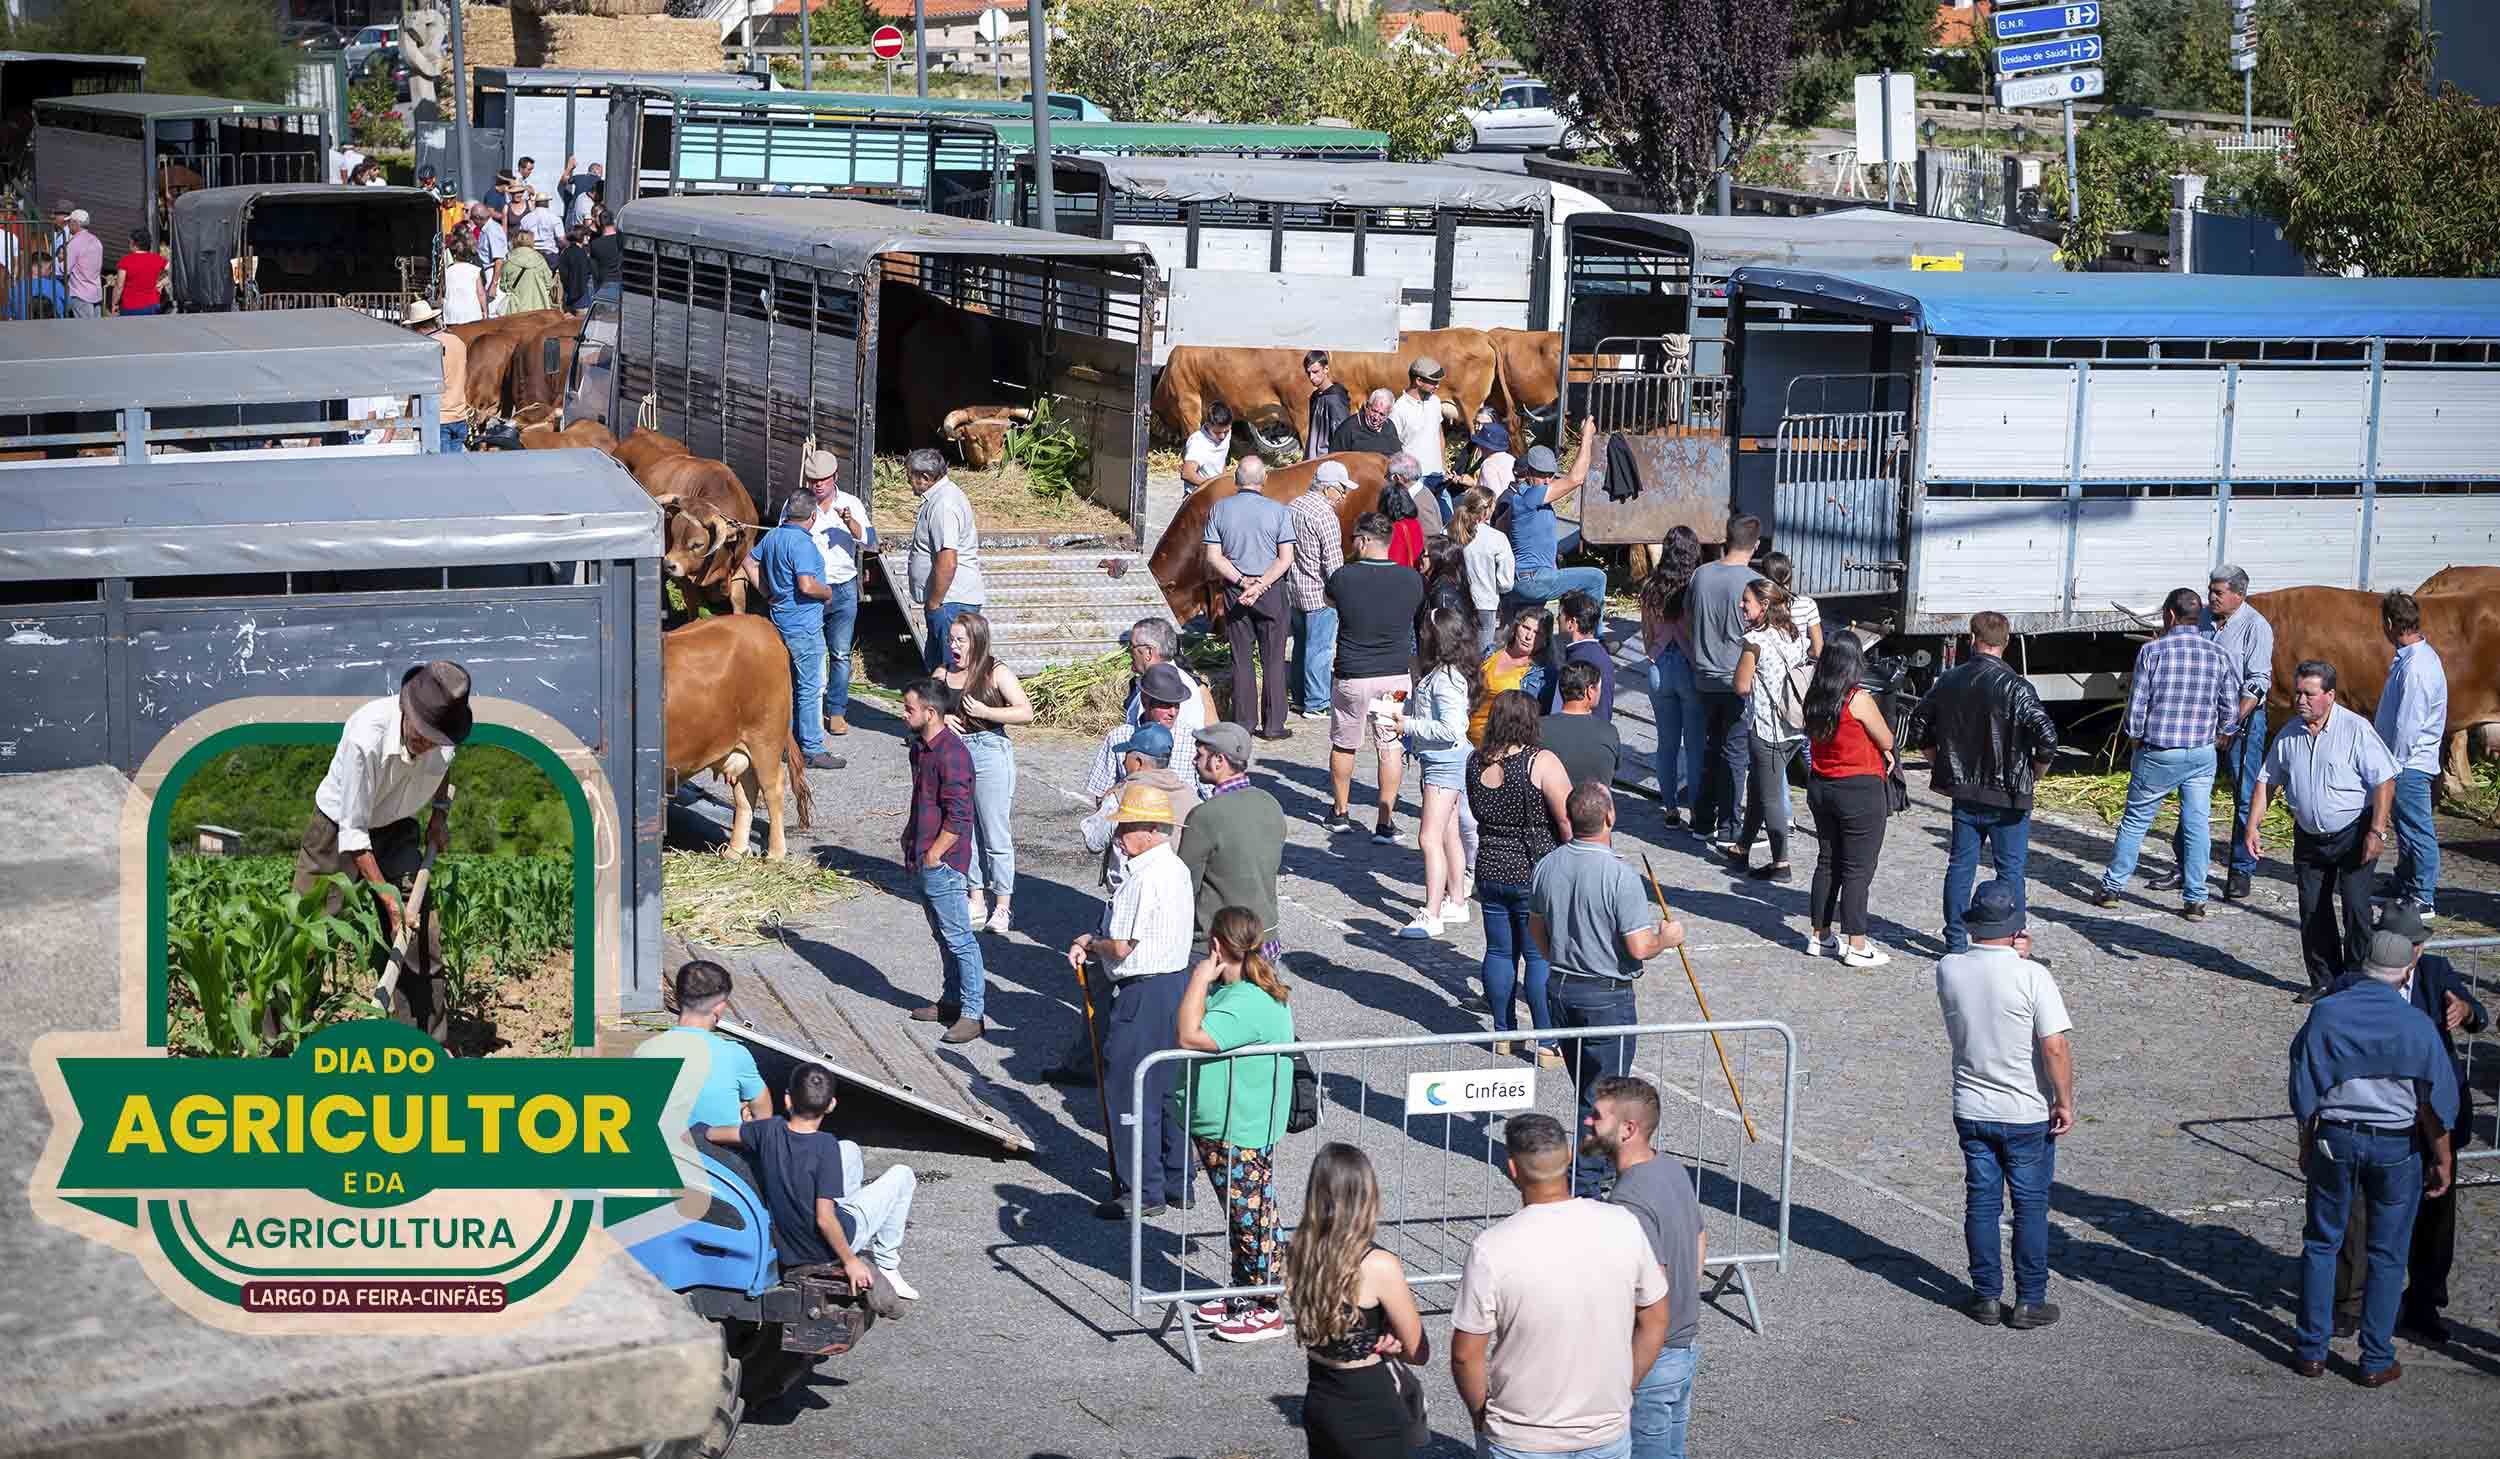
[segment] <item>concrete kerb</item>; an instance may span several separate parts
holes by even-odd
[[[2500,936],[2465,938],[2435,939],[2424,945],[2424,951],[2449,957],[2466,977],[2474,995],[2488,1010],[2498,985],[2493,975],[2500,970]],[[2500,1184],[2500,1171],[2482,1175],[2470,1182],[2463,1179],[2463,1165],[2500,1160],[2500,1122],[2495,1122],[2495,1139],[2457,1153],[2459,1184]],[[2464,1033],[2462,1054],[2466,1088],[2473,1086],[2478,1054],[2485,1065],[2500,1059],[2500,1045],[2489,1038]],[[2495,1031],[2487,1026],[2486,1035]]]
[[[1216,1053],[1174,1049],[1149,1055],[1133,1076],[1131,1109],[1140,1108],[1159,1069],[1179,1065],[1174,1101],[1185,1133],[1196,1107],[1197,1065],[1226,1062],[1225,1099],[1231,1098],[1232,1070],[1247,1060],[1307,1056],[1321,1079],[1321,1123],[1301,1135],[1280,1135],[1272,1151],[1272,1189],[1281,1211],[1299,1205],[1300,1179],[1287,1179],[1286,1162],[1301,1172],[1323,1142],[1352,1143],[1371,1158],[1383,1192],[1378,1244],[1400,1256],[1413,1286],[1456,1286],[1474,1234],[1517,1209],[1496,1148],[1496,1123],[1512,1114],[1555,1113],[1578,1145],[1577,1087],[1570,1075],[1540,1080],[1538,1066],[1492,1053],[1491,1044],[1626,1039],[1624,1067],[1659,1087],[1662,1113],[1654,1147],[1691,1169],[1709,1240],[1707,1302],[1734,1288],[1743,1299],[1746,1325],[1759,1335],[1765,1325],[1750,1269],[1789,1267],[1795,1105],[1800,1073],[1797,1035],[1777,1020],[1753,1019],[1295,1042]],[[1180,1322],[1190,1369],[1200,1371],[1198,1305],[1219,1299],[1281,1296],[1283,1284],[1231,1285],[1226,1245],[1230,1171],[1212,1232],[1193,1231],[1176,1192],[1168,1228],[1153,1224],[1133,1199],[1128,1214],[1130,1313],[1142,1322],[1151,1308],[1163,1307],[1158,1338]],[[1435,1075],[1462,1085],[1448,1113],[1411,1105],[1416,1075]],[[1132,1122],[1125,1132],[1122,1170],[1136,1172],[1145,1159],[1143,1126]],[[1169,1237],[1169,1272],[1148,1273],[1148,1233]],[[1220,1274],[1194,1282],[1198,1246],[1207,1245]],[[1290,1105],[1289,1066],[1278,1063],[1273,1088],[1281,1109]],[[1485,1062],[1451,1068],[1450,1052],[1472,1049]],[[1731,1082],[1746,1093],[1741,1114],[1727,1095]],[[1776,1185],[1756,1184],[1776,1155]],[[1690,1054],[1690,1076],[1669,1075]],[[1195,1192],[1199,1171],[1190,1169],[1185,1189]],[[1776,1056],[1775,1072],[1756,1068]]]

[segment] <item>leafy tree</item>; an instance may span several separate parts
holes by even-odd
[[[90,54],[140,55],[146,58],[149,90],[275,102],[287,98],[294,75],[294,58],[279,37],[276,8],[261,0],[74,0],[51,21],[21,23],[8,29],[8,43],[15,48]]]
[[[1472,129],[1462,110],[1479,99],[1487,88],[1486,74],[1473,58],[1447,56],[1430,48],[1390,48],[1375,56],[1348,49],[1330,49],[1317,54],[1317,113],[1347,119],[1358,127],[1388,133],[1392,159],[1413,161],[1432,160],[1459,143]]]
[[[2185,171],[2210,172],[2216,156],[2209,148],[2184,140],[2155,119],[2122,117],[2113,110],[2104,110],[2078,129],[2076,141],[2077,168],[2082,181],[2080,210],[2068,223],[2060,245],[2071,268],[2082,269],[2104,255],[2114,234],[2131,231],[2157,232],[2167,229],[2171,175]],[[2067,216],[2068,181],[2062,161],[2050,165],[2043,178],[2042,203],[2060,216]]]
[[[812,45],[820,47],[854,47],[867,45],[874,27],[864,0],[812,0],[808,22],[808,38]]]
[[[1693,207],[1719,171],[1719,119],[1725,114],[1733,130],[1731,158],[1747,152],[1777,111],[1790,64],[1791,0],[1534,0],[1544,75],[1572,120],[1606,139],[1619,163],[1671,207]]]
[[[1922,68],[1934,39],[1937,12],[1933,0],[1796,0],[1792,29],[1794,60],[1779,112],[1782,122],[1796,126],[1820,126],[1842,102],[1850,99],[1854,75],[1887,69],[1914,73]]]
[[[1529,0],[1470,0],[1461,7],[1466,37],[1474,50],[1503,53],[1533,74],[1541,71],[1542,53],[1535,36],[1533,8]]]
[[[2401,46],[2377,90],[2321,66],[2300,68],[2293,73],[2296,150],[2270,198],[2283,220],[2285,237],[2325,271],[2359,268],[2372,275],[2448,277],[2500,275],[2500,109],[2483,106],[2452,86],[2433,91],[2428,82],[2428,55],[2417,33]]]

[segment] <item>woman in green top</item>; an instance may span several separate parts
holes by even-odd
[[[1227,1203],[1233,1287],[1273,1285],[1282,1253],[1270,1150],[1285,1126],[1291,1099],[1290,1063],[1281,1055],[1201,1060],[1189,1085],[1189,1129],[1201,1163]],[[1218,911],[1209,930],[1209,952],[1192,971],[1177,1017],[1178,1047],[1210,1053],[1293,1041],[1287,986],[1261,951],[1266,934],[1260,916],[1246,907],[1231,906]],[[1217,1299],[1200,1306],[1199,1317],[1216,1324],[1214,1336],[1230,1342],[1256,1342],[1287,1333],[1278,1297]]]
[[[498,273],[498,284],[506,297],[505,316],[555,307],[556,281],[547,260],[521,236],[515,236]]]

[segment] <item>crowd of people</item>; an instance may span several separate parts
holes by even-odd
[[[168,299],[166,285],[170,261],[156,237],[142,227],[130,230],[123,246],[116,252],[93,226],[89,213],[70,198],[56,201],[50,214],[50,230],[41,247],[8,229],[0,229],[0,320],[34,320],[117,316],[144,317],[164,312]]]

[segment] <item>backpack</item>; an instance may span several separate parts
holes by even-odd
[[[1773,721],[1794,736],[1804,735],[1805,731],[1805,702],[1814,674],[1814,664],[1801,656],[1771,684]]]

